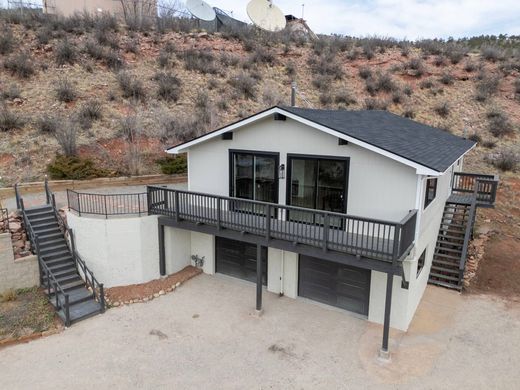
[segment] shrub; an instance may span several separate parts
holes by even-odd
[[[468,139],[478,143],[480,143],[482,142],[482,138],[478,133],[474,132],[468,136]]]
[[[155,79],[158,85],[158,90],[157,92],[158,98],[166,101],[170,101],[177,102],[181,96],[182,86],[181,80],[177,76],[170,73],[160,73],[156,74]]]
[[[239,56],[229,53],[225,52],[220,55],[220,62],[223,66],[227,67],[231,66],[232,67],[236,67],[240,63],[240,59]]]
[[[452,64],[457,64],[463,59],[466,54],[468,50],[466,47],[460,45],[452,44],[448,44],[448,45],[445,51],[446,55],[449,59]]]
[[[21,53],[8,58],[4,63],[4,68],[9,71],[13,74],[21,78],[28,78],[34,74],[35,72],[30,56],[26,53]]]
[[[37,33],[36,34],[36,38],[39,44],[42,45],[46,45],[49,43],[53,36],[52,35],[52,30],[48,27],[44,27],[40,29],[39,29]]]
[[[409,85],[405,85],[403,89],[403,93],[407,96],[410,97],[413,93],[413,88]]]
[[[73,101],[77,98],[77,94],[73,84],[67,79],[63,78],[58,80],[56,84],[55,91],[57,99],[61,102],[67,103]]]
[[[77,55],[75,47],[67,40],[69,39],[64,39],[57,44],[55,51],[55,55],[56,63],[60,66],[66,64],[74,64],[76,60]]]
[[[177,156],[167,156],[163,158],[156,160],[156,162],[160,167],[161,172],[164,174],[183,174],[187,173],[187,159],[185,153]]]
[[[293,62],[288,62],[285,66],[285,72],[287,76],[292,77],[295,75],[296,75],[296,67]]]
[[[365,108],[368,110],[386,110],[388,106],[387,102],[381,99],[380,99],[369,98],[365,99]]]
[[[46,114],[41,117],[41,118],[37,120],[36,125],[38,129],[41,133],[54,134],[60,125],[60,119],[57,117]]]
[[[496,141],[490,140],[485,140],[483,141],[482,142],[482,146],[486,148],[491,149],[495,147],[496,145]]]
[[[138,120],[136,116],[127,116],[119,119],[119,135],[124,138],[126,142],[130,143],[134,143],[138,138],[141,132],[141,128],[140,128]]]
[[[253,99],[256,97],[256,85],[257,83],[255,79],[243,72],[237,75],[229,80],[230,85],[236,89],[244,98]]]
[[[5,27],[0,33],[0,53],[1,55],[5,55],[9,54],[12,50],[15,44],[15,41],[11,30],[9,27]]]
[[[375,80],[375,86],[377,91],[389,92],[393,92],[399,89],[396,83],[394,82],[390,73],[386,72],[387,73],[382,73],[378,74]]]
[[[452,85],[454,82],[454,77],[451,73],[445,72],[447,73],[443,73],[439,80],[442,84],[447,85]]]
[[[423,76],[426,71],[423,61],[420,58],[416,57],[411,59],[410,60],[406,65],[406,68],[411,70],[413,75],[416,77],[420,77]]]
[[[398,104],[402,103],[403,99],[403,95],[401,91],[397,90],[392,93],[392,101],[394,104]]]
[[[109,50],[105,52],[104,51],[103,59],[107,67],[114,71],[118,71],[124,67],[124,63],[122,58],[120,56],[117,51],[113,50]]]
[[[499,138],[506,135],[512,134],[514,130],[513,126],[506,114],[502,112],[498,112],[491,116],[488,115],[488,121],[489,119],[488,127],[489,131],[496,137]]]
[[[357,102],[356,100],[348,90],[342,90],[338,92],[337,92],[334,98],[334,102],[337,104],[343,104],[347,106],[348,106],[352,104],[356,104]]]
[[[495,62],[498,60],[502,60],[504,58],[504,54],[503,50],[498,47],[494,46],[492,46],[486,45],[488,46],[483,46],[481,49],[481,55],[484,59],[488,61]]]
[[[312,81],[312,85],[316,88],[321,91],[325,91],[331,88],[332,84],[332,80],[333,81],[331,77],[326,75],[317,75],[313,77]]]
[[[91,128],[93,121],[100,120],[102,117],[102,105],[99,101],[95,100],[90,100],[83,104],[80,108],[78,112],[77,118],[79,123],[83,129],[87,129]]]
[[[481,102],[485,101],[498,90],[499,82],[499,78],[495,76],[490,76],[484,75],[478,83],[476,87],[476,95],[475,97],[477,101]]]
[[[282,104],[282,99],[275,86],[274,85],[270,85],[265,87],[262,93],[262,100],[265,106],[270,107]]]
[[[125,51],[125,52],[129,53],[138,54],[140,49],[139,42],[137,39],[133,39],[125,43],[124,49]]]
[[[405,57],[405,58],[409,56],[411,49],[410,50],[410,45],[406,44],[401,47],[401,56]]]
[[[0,107],[0,132],[6,132],[11,130],[20,129],[25,125],[25,121],[17,114],[12,112],[5,107],[3,108]]]
[[[434,111],[440,116],[444,118],[448,117],[450,113],[450,107],[447,101],[443,103],[441,103],[435,106]]]
[[[78,124],[73,121],[69,119],[64,123],[57,127],[54,133],[54,135],[63,152],[66,157],[75,156],[77,153],[77,148]]]
[[[368,67],[364,66],[359,69],[359,75],[362,79],[367,80],[367,79],[372,77],[372,70]]]
[[[197,71],[204,74],[215,74],[218,72],[218,68],[215,63],[215,58],[211,51],[207,50],[188,49],[184,51],[183,55],[185,63],[185,69],[192,71]]]
[[[251,56],[251,60],[257,64],[261,63],[271,65],[271,66],[275,65],[276,61],[276,57],[273,53],[273,52],[267,49],[262,46],[257,46],[255,50]]]
[[[442,66],[446,65],[446,59],[443,55],[439,55],[437,56],[436,56],[433,62],[435,66],[439,67]]]
[[[477,68],[477,66],[475,62],[471,60],[469,60],[465,62],[464,66],[464,70],[469,73],[474,72]]]
[[[13,289],[9,289],[2,294],[0,294],[0,302],[8,302],[15,301],[17,298],[17,294],[15,290]]]
[[[51,179],[56,180],[82,180],[108,176],[108,172],[103,169],[96,167],[93,161],[89,159],[86,159],[74,156],[57,155],[54,160],[47,167],[47,171]]]
[[[92,40],[88,40],[85,44],[85,52],[91,56],[94,60],[100,60],[104,59],[105,55],[105,53],[103,47],[101,46],[96,42]]]
[[[331,93],[327,91],[325,91],[321,93],[319,97],[320,104],[323,106],[329,106],[333,101],[333,97]]]
[[[146,96],[143,85],[140,79],[137,78],[133,75],[127,72],[121,72],[117,75],[117,79],[122,92],[123,98],[129,98],[137,100],[144,100]]]
[[[18,98],[20,98],[21,94],[19,87],[15,84],[11,84],[9,87],[2,91],[0,96],[1,98],[6,99],[12,100]]]
[[[502,170],[503,171],[516,171],[516,170],[520,163],[520,156],[515,152],[511,149],[504,149],[499,152],[493,161],[493,165]]]
[[[420,83],[420,88],[423,89],[429,89],[433,88],[435,84],[432,78],[428,78],[424,80]]]
[[[415,112],[412,107],[407,107],[403,112],[403,114],[402,115],[407,118],[413,119],[415,116]]]

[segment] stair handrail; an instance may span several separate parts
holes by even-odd
[[[480,179],[476,179],[474,185],[474,189],[470,207],[464,238],[464,241],[461,255],[459,263],[459,285],[461,285],[463,281],[465,267],[466,263],[469,244],[472,234],[473,226],[473,222],[475,217],[477,201],[478,193],[478,184],[480,181]]]
[[[14,185],[14,189],[16,202],[17,210],[20,210],[21,208],[20,200],[21,198],[18,187],[18,183],[15,183]]]
[[[65,316],[65,325],[70,327],[70,314],[69,295],[64,290],[45,263],[41,254],[40,249],[39,237],[35,233],[33,228],[27,216],[25,209],[23,198],[20,198],[20,207],[22,211],[22,215],[25,226],[26,232],[30,241],[34,247],[34,252],[37,258],[40,269],[40,282],[45,284],[45,276],[47,277],[46,281],[48,293],[48,298],[50,301],[50,291],[51,287],[50,278],[52,278],[52,289],[53,287],[56,301],[56,308],[58,309],[63,308]],[[64,298],[64,305],[59,301],[58,292],[62,294]]]
[[[69,236],[69,240],[66,240],[66,244],[71,254],[76,266],[78,272],[82,271],[84,276],[84,282],[91,289],[95,299],[97,299],[100,304],[102,314],[105,310],[104,285],[95,278],[92,271],[87,266],[84,260],[80,256],[75,247],[75,243],[72,229],[69,228],[66,221],[57,209],[55,195],[49,188],[46,177],[45,186],[46,194],[50,200],[49,204],[50,204],[57,219],[64,236]]]

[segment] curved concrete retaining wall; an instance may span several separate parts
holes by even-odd
[[[27,288],[39,285],[39,270],[36,256],[32,255],[20,258],[15,260],[13,250],[10,233],[2,233],[0,236],[0,294],[1,294],[10,289],[14,289]]]
[[[108,287],[142,283],[159,278],[159,263],[158,230],[157,216],[134,217],[128,218],[106,219],[96,217],[78,216],[71,212],[67,212],[67,223],[74,233],[76,249],[87,265],[93,272],[98,281]]]

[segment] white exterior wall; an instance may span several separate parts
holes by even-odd
[[[280,153],[280,164],[285,164],[287,169],[287,154],[302,154],[349,157],[350,161],[348,184],[347,214],[396,221],[402,219],[415,204],[416,186],[416,177],[414,169],[373,152],[352,144],[346,145],[338,145],[338,138],[334,137],[290,119],[283,121],[274,121],[271,116],[234,132],[232,140],[223,140],[219,137],[191,147],[188,154],[189,190],[194,191],[229,196],[229,149],[262,151]],[[279,204],[286,204],[286,180],[282,178],[279,182]]]
[[[87,265],[93,272],[97,279],[107,287],[126,285],[146,282],[159,277],[159,249],[157,243],[158,232],[156,216],[110,219],[81,216],[68,212],[67,217],[68,226],[74,231],[76,249]]]

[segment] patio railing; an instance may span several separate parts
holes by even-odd
[[[453,178],[452,192],[462,194],[473,194],[476,185],[477,202],[488,205],[494,205],[496,198],[499,177],[496,175],[490,175],[471,173],[455,172]]]
[[[399,222],[395,222],[352,216],[345,214],[309,209],[187,191],[148,186],[148,214],[164,215],[179,222],[184,221],[212,226],[217,230],[227,229],[235,231],[264,237],[266,241],[274,239],[289,241],[295,244],[303,244],[319,248],[325,251],[330,250],[392,262],[402,259],[413,246],[415,234],[416,210],[412,210]]]
[[[68,209],[75,211],[79,215],[85,214],[96,215],[100,215],[106,218],[113,216],[136,215],[140,216],[148,212],[147,205],[147,193],[123,194],[99,194],[78,192],[71,190],[67,190]]]

